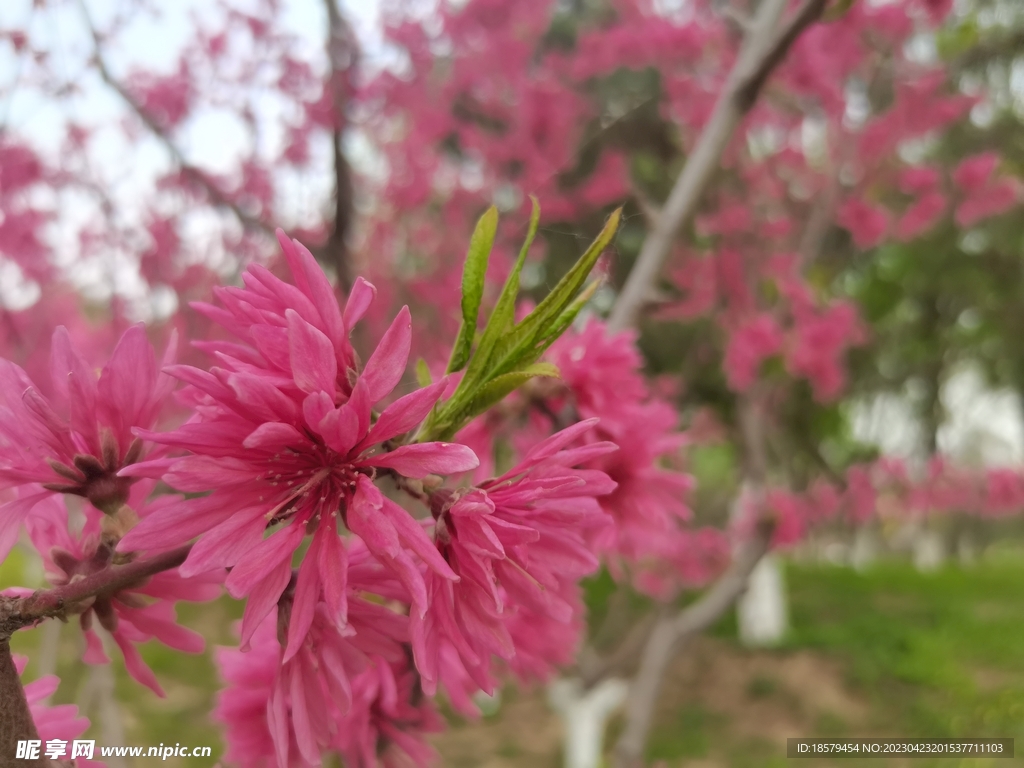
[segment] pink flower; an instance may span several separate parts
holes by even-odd
[[[299,649],[289,658],[285,658],[280,641],[288,636],[288,625],[294,612],[294,579],[281,601],[281,610],[272,609],[250,636],[250,650],[218,649],[217,660],[228,687],[220,694],[215,717],[227,727],[228,759],[244,766],[319,766],[321,753],[333,748],[340,718],[365,705],[359,696],[358,679],[373,667],[408,663],[403,644],[408,641],[408,617],[358,596],[362,589],[378,590],[376,580],[363,583],[357,567],[348,597],[348,623],[342,631],[336,624],[327,605],[320,599]],[[366,550],[362,547],[353,554],[357,561],[365,560]]]
[[[308,251],[278,234],[296,285],[285,283],[257,265],[246,270],[244,289],[227,288],[217,291],[226,308],[199,307],[244,343],[204,343],[223,365],[207,372],[181,365],[169,371],[190,385],[185,394],[196,403],[196,417],[173,433],[144,433],[150,439],[192,455],[130,467],[131,475],[161,476],[170,485],[187,493],[212,492],[159,511],[140,523],[119,543],[120,552],[165,547],[201,536],[181,569],[186,576],[219,567],[232,567],[225,586],[234,597],[248,596],[242,627],[242,648],[290,583],[292,555],[308,534],[313,536],[299,572],[284,659],[295,656],[311,626],[322,589],[329,614],[340,627],[346,623],[346,551],[338,532],[341,523],[364,541],[371,552],[404,582],[416,614],[426,611],[427,593],[416,557],[443,578],[457,578],[413,518],[373,484],[377,472],[415,478],[464,472],[478,466],[472,450],[458,444],[430,443],[380,447],[419,425],[448,384],[443,381],[395,400],[373,421],[371,408],[390,394],[404,374],[411,342],[411,319],[404,307],[360,372],[347,335],[373,299],[374,287],[358,279],[342,313],[330,284]]]
[[[348,715],[341,717],[333,745],[342,755],[345,765],[354,768],[406,768],[410,766],[424,768],[437,761],[437,753],[422,736],[443,731],[445,724],[429,699],[422,697],[415,672],[406,664],[387,664],[378,662],[353,681],[353,705]]]
[[[927,167],[915,166],[903,169],[899,174],[898,183],[900,190],[909,195],[919,195],[934,191],[939,183],[939,174],[937,170]]]
[[[592,321],[582,333],[568,335],[552,346],[548,357],[559,366],[577,411],[583,417],[600,417],[600,424],[585,437],[590,441],[605,440],[619,446],[620,450],[592,457],[583,466],[606,473],[617,485],[613,492],[599,498],[599,503],[614,523],[601,526],[588,533],[588,539],[598,552],[611,553],[632,562],[651,547],[674,535],[691,514],[683,499],[692,482],[687,476],[664,468],[660,463],[673,455],[686,439],[674,431],[678,418],[672,405],[651,398],[651,393],[640,373],[641,358],[634,346],[633,333],[609,335],[602,324]],[[551,429],[548,420],[535,418],[537,432]],[[549,409],[560,412],[565,408],[556,398]]]
[[[247,768],[270,768],[277,765],[277,754],[267,719],[268,705],[278,671],[280,656],[280,646],[276,639],[276,621],[270,616],[254,632],[250,641],[250,649],[245,653],[233,648],[217,648],[215,658],[225,685],[219,692],[213,718],[223,725],[227,747],[225,761]],[[303,765],[301,755],[294,742],[289,742],[288,755],[295,755],[293,766]]]
[[[505,625],[516,651],[515,655],[504,661],[509,670],[524,684],[534,681],[547,683],[560,667],[569,666],[575,658],[586,627],[585,620],[586,611],[581,598],[579,585],[563,581],[558,594],[559,601],[573,607],[571,617],[567,622],[547,611],[536,610],[528,605],[519,605],[515,611],[510,611],[505,618]],[[450,689],[446,679],[446,691]]]
[[[856,309],[850,303],[837,302],[821,311],[803,312],[796,314],[793,344],[786,350],[786,365],[791,375],[807,377],[812,386],[816,400],[823,402],[831,401],[839,395],[846,381],[843,363],[843,356],[848,348],[863,342],[864,334]]]
[[[956,185],[969,194],[979,192],[986,188],[999,163],[999,156],[993,152],[987,152],[972,156],[961,161],[953,172],[952,178]]]
[[[938,192],[931,192],[924,195],[912,204],[904,213],[896,225],[896,236],[902,240],[910,240],[933,227],[939,220],[946,209],[947,201],[945,196]]]
[[[490,672],[492,656],[510,660],[518,653],[506,624],[507,617],[521,607],[565,625],[573,621],[576,605],[560,596],[572,585],[599,565],[587,545],[587,533],[606,524],[596,497],[609,493],[616,485],[601,471],[570,468],[616,450],[612,443],[598,442],[574,448],[567,447],[596,424],[593,418],[570,427],[537,444],[511,471],[474,489],[435,492],[431,500],[437,548],[460,579],[456,584],[429,573],[427,577],[430,600],[427,614],[411,616],[413,652],[426,694],[432,695],[443,678],[441,663],[446,642],[456,651],[468,676],[486,693],[494,692]]]
[[[1019,471],[1003,468],[999,468],[988,471],[984,480],[984,511],[994,515],[1020,512],[1024,507],[1024,478]]]
[[[969,227],[985,219],[1001,214],[1012,208],[1017,204],[1019,197],[1017,186],[1009,180],[1003,180],[977,192],[973,193],[958,205],[955,214],[956,223],[962,227]]]
[[[992,152],[987,152],[963,160],[954,171],[953,180],[963,192],[965,197],[956,208],[955,219],[958,225],[964,227],[972,226],[982,220],[1004,212],[1016,204],[1019,196],[1017,186],[1008,180],[994,181],[992,177],[999,163],[999,156]]]
[[[569,330],[551,346],[546,357],[558,367],[562,381],[572,393],[576,409],[583,419],[599,417],[606,426],[609,420],[618,422],[619,413],[623,405],[646,399],[648,391],[643,379],[637,372],[642,366],[640,355],[635,346],[636,332],[626,332],[613,335],[609,334],[604,323],[591,318],[580,332]]]
[[[679,529],[665,536],[637,563],[634,584],[639,591],[663,601],[674,599],[681,588],[697,589],[722,571],[729,561],[730,549],[728,537],[719,529],[707,527],[696,530]]]
[[[885,236],[889,223],[889,216],[883,209],[869,204],[859,199],[854,198],[846,201],[840,208],[837,217],[838,223],[849,231],[857,248],[864,250],[869,249],[879,244]]]
[[[96,507],[108,513],[116,512],[126,499],[133,479],[118,476],[118,471],[144,457],[144,443],[133,434],[133,429],[153,427],[174,381],[160,373],[154,353],[140,324],[126,331],[97,379],[93,370],[75,350],[65,327],[58,327],[53,336],[51,359],[54,401],[45,398],[20,367],[0,359],[0,489],[42,484],[0,507],[0,559],[4,559],[17,538],[19,525],[39,502],[56,492],[85,496]],[[164,358],[164,365],[172,361],[175,346],[172,341]]]
[[[109,632],[121,650],[129,675],[162,697],[164,693],[151,669],[145,663],[134,645],[154,639],[182,652],[201,653],[205,645],[202,636],[177,624],[174,605],[176,601],[205,602],[219,597],[221,574],[213,573],[184,578],[174,569],[153,575],[144,583],[111,595],[100,596],[78,617],[86,639],[86,650],[82,660],[92,664],[109,662],[99,637],[92,628],[95,620]],[[39,505],[39,510],[27,523],[31,540],[42,556],[48,580],[55,586],[63,586],[75,579],[88,576],[109,566],[113,555],[111,544],[100,536],[102,514],[86,506],[84,527],[79,535],[70,534],[68,513],[62,499],[50,498]]]
[[[724,366],[730,387],[737,391],[743,391],[749,388],[756,379],[761,365],[764,361],[780,351],[783,340],[782,334],[774,318],[769,313],[762,313],[749,319],[739,326],[730,336],[725,355]]]
[[[49,706],[44,703],[57,689],[60,681],[56,675],[49,675],[24,685],[24,691],[35,726],[44,747],[48,740],[61,740],[67,742],[67,752],[70,757],[72,741],[80,737],[89,727],[89,720],[78,713],[78,707],[74,705],[65,705]],[[76,768],[102,768],[105,764],[98,761],[76,758],[75,762]],[[27,657],[16,655],[12,658],[19,675],[23,673],[28,661]]]
[[[603,436],[618,445],[619,450],[588,465],[603,470],[617,485],[614,491],[600,499],[601,506],[611,517],[615,524],[596,532],[593,541],[599,552],[611,553],[629,562],[637,562],[652,551],[656,551],[665,537],[674,535],[692,516],[685,499],[692,486],[692,477],[662,466],[663,461],[674,456],[686,442],[686,436],[674,431],[678,418],[674,408],[666,403],[654,401],[634,405],[625,426],[613,432],[600,430]]]
[[[877,492],[872,481],[869,470],[865,467],[855,466],[849,468],[846,475],[848,507],[851,520],[856,524],[864,523],[871,519],[875,514],[877,503]]]

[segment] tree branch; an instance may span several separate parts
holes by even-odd
[[[631,687],[627,708],[627,725],[616,746],[615,757],[617,768],[636,768],[641,765],[647,738],[653,718],[655,705],[668,667],[675,654],[684,643],[710,626],[728,610],[745,590],[751,573],[768,549],[773,525],[762,520],[756,528],[754,536],[744,544],[728,569],[700,599],[674,616],[669,615],[659,618],[651,631],[646,643],[637,675]]]
[[[674,615],[663,614],[654,625],[644,645],[639,670],[631,687],[627,706],[626,727],[616,746],[615,759],[617,768],[638,768],[641,764],[660,689],[669,665],[679,648],[691,638],[709,627],[727,611],[745,590],[751,573],[769,548],[774,525],[770,519],[759,518],[751,537],[740,545],[729,567],[696,602]],[[737,502],[742,502],[746,493],[752,492],[755,500],[759,501],[767,470],[764,446],[764,414],[758,392],[739,402],[739,425],[746,451],[745,482]]]
[[[353,187],[350,166],[344,152],[343,139],[348,120],[346,110],[352,89],[352,73],[358,54],[356,42],[352,30],[339,11],[335,0],[324,0],[328,18],[327,55],[330,67],[330,83],[334,116],[334,126],[332,137],[335,184],[335,207],[332,231],[323,250],[325,259],[333,264],[339,284],[346,292],[351,285],[352,277],[348,242],[353,216]]]
[[[111,73],[102,54],[102,44],[84,0],[80,0],[79,4],[93,44],[93,60],[102,79],[111,89],[115,91],[132,111],[164,146],[183,175],[191,181],[204,189],[210,200],[215,206],[230,211],[245,228],[265,235],[273,239],[275,235],[274,228],[259,218],[248,213],[232,200],[199,168],[188,162],[179,148],[156,118],[145,109],[122,84]]]
[[[2,639],[0,643],[0,767],[5,768],[16,766],[22,766],[34,768],[43,768],[50,764],[40,750],[40,758],[33,760],[17,759],[17,741],[22,740],[38,740],[39,736],[12,656],[8,639]]]
[[[59,618],[63,620],[88,608],[95,597],[111,595],[137,585],[158,573],[178,567],[184,562],[193,545],[187,544],[166,552],[119,566],[110,567],[62,586],[47,590],[39,590],[27,597],[0,597],[0,642],[6,642],[15,631],[33,625],[46,618]]]
[[[693,216],[702,195],[719,165],[721,157],[742,117],[751,109],[771,72],[783,59],[801,32],[819,18],[828,0],[806,0],[788,21],[777,31],[776,26],[785,8],[786,0],[762,0],[752,27],[745,39],[733,69],[709,119],[647,238],[614,307],[608,324],[611,331],[616,332],[635,325],[640,312],[647,299],[670,252],[674,238]]]

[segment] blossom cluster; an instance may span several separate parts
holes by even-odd
[[[473,716],[475,692],[493,693],[506,673],[526,681],[546,679],[572,658],[584,622],[579,580],[597,570],[601,552],[640,546],[617,544],[615,509],[606,502],[617,489],[616,472],[637,486],[659,478],[638,465],[673,449],[673,439],[633,458],[635,479],[614,467],[624,430],[599,426],[600,414],[614,411],[609,394],[579,383],[580,415],[569,428],[550,429],[502,473],[478,479],[479,458],[471,447],[421,434],[427,417],[453,385],[448,378],[401,393],[412,341],[410,310],[403,307],[364,362],[350,339],[375,297],[375,287],[359,278],[342,304],[308,249],[280,235],[290,282],[255,264],[244,273],[241,287],[217,288],[216,303],[196,307],[224,330],[222,338],[195,342],[216,363],[207,369],[175,364],[170,350],[160,366],[140,326],[128,329],[97,378],[59,329],[53,340],[51,393],[44,397],[21,369],[5,361],[2,370],[11,383],[2,422],[6,441],[0,473],[13,497],[0,511],[12,546],[20,522],[42,557],[47,578],[56,589],[128,562],[184,550],[182,564],[88,602],[78,613],[89,663],[107,662],[100,630],[113,638],[135,680],[163,694],[135,645],[153,638],[184,653],[203,650],[203,638],[175,622],[175,603],[209,601],[225,590],[245,602],[238,649],[217,652],[226,682],[216,711],[229,739],[229,758],[245,765],[318,765],[324,752],[338,751],[354,764],[373,764],[376,755],[398,750],[422,765],[433,753],[420,737],[440,727],[432,697],[442,690],[457,709]],[[647,396],[624,338],[608,348],[631,362],[628,385],[642,402]],[[663,498],[687,485],[686,477],[667,474]],[[604,334],[585,330],[583,340],[601,357]],[[648,524],[634,505],[623,529]],[[176,428],[159,430],[181,412],[188,415]],[[566,367],[570,379],[586,378],[581,368]]]

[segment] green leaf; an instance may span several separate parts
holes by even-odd
[[[557,378],[560,374],[556,366],[549,363],[536,363],[522,370],[504,374],[493,379],[477,390],[462,412],[458,416],[458,421],[467,421],[482,413],[498,403],[516,389],[531,379],[537,377]]]
[[[432,378],[427,363],[423,358],[419,358],[415,367],[415,372],[417,383],[421,388],[429,386],[433,383]]]
[[[467,388],[480,379],[497,341],[513,324],[516,299],[519,291],[521,271],[537,231],[539,223],[540,209],[537,199],[531,195],[532,208],[529,226],[526,238],[515,263],[504,285],[501,293],[482,334],[464,379]]]
[[[493,365],[489,366],[492,376],[506,373],[516,368],[527,358],[537,359],[531,354],[543,339],[547,339],[562,315],[573,301],[599,257],[614,238],[621,216],[621,207],[613,212],[599,235],[583,255],[541,303],[521,322],[512,329],[496,346]]]
[[[473,339],[476,333],[478,315],[483,294],[486,271],[498,224],[498,210],[493,204],[479,219],[471,239],[463,271],[461,308],[462,312],[462,321],[447,370],[450,373],[461,370],[469,360]]]
[[[580,294],[562,313],[540,341],[540,345],[536,350],[537,358],[545,351],[570,327],[585,305],[589,302],[604,281],[594,280]]]

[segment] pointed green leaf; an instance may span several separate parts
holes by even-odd
[[[540,209],[537,199],[531,195],[532,210],[527,235],[516,261],[503,287],[502,291],[486,325],[463,381],[467,388],[482,379],[496,342],[513,324],[516,299],[519,291],[521,271],[537,231],[539,223]]]
[[[498,403],[516,389],[531,379],[537,377],[552,377],[556,378],[560,375],[557,367],[549,363],[536,363],[522,370],[504,374],[493,379],[479,389],[459,416],[467,421],[482,413]]]
[[[417,383],[421,388],[429,386],[433,383],[429,368],[426,362],[423,358],[419,358],[415,367],[415,372]]]
[[[529,358],[542,339],[546,339],[562,314],[572,303],[600,255],[613,239],[621,217],[621,208],[613,212],[599,235],[583,255],[548,295],[530,314],[499,341],[492,356],[494,360],[489,367],[492,376],[509,372],[521,364],[525,358]]]
[[[482,300],[486,271],[498,224],[498,210],[493,204],[479,219],[471,239],[463,271],[461,308],[462,312],[462,321],[447,370],[450,373],[461,370],[469,360],[473,339],[476,333],[479,308]]]
[[[567,307],[541,339],[535,351],[536,358],[538,358],[570,327],[585,305],[589,302],[603,282],[602,280],[595,280],[589,284],[571,304]]]

